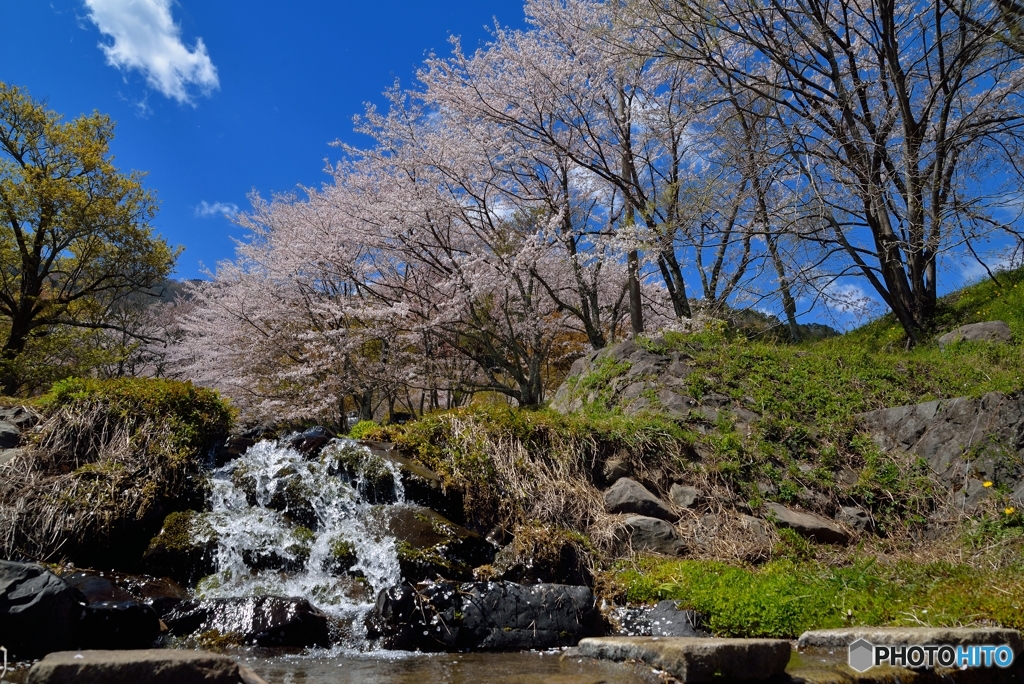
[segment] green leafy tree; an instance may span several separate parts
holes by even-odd
[[[179,252],[152,231],[150,223],[158,207],[152,194],[142,186],[142,172],[120,173],[108,151],[115,122],[98,112],[66,122],[20,88],[0,83],[0,339],[4,339],[0,355],[0,384],[5,395],[25,389],[20,368],[31,344],[61,329],[120,330],[117,319],[109,315],[127,296],[150,289],[168,275]]]

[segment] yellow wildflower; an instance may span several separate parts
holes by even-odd
[[[983,487],[988,488],[992,487],[993,486],[993,482],[989,481],[987,481],[983,483]]]
[[[1006,507],[1004,511],[1006,515],[1011,515],[1015,512],[1015,508],[1011,506],[1012,507]]]

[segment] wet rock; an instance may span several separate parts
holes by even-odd
[[[447,490],[439,475],[415,459],[403,455],[390,443],[370,441],[350,442],[338,439],[321,456],[333,469],[354,481],[363,500],[373,503],[394,503],[397,499],[393,473],[398,473],[405,500],[437,511],[449,519],[460,524],[464,522],[462,493]]]
[[[874,529],[873,521],[869,513],[863,508],[846,506],[841,508],[838,518],[839,521],[860,532],[868,532]]]
[[[40,565],[0,561],[0,643],[9,650],[12,656],[27,659],[41,657],[47,653],[75,647],[77,626],[83,614],[85,600],[80,592]]]
[[[304,431],[287,439],[287,443],[301,453],[314,457],[318,455],[323,447],[331,440],[335,438],[335,434],[327,428],[323,426],[315,426]]]
[[[407,506],[377,507],[374,512],[378,528],[395,537],[402,576],[406,581],[417,582],[426,579],[442,578],[452,580],[471,579],[473,567],[490,564],[494,560],[496,548],[479,534],[452,522],[433,510],[420,506]]]
[[[542,649],[573,645],[585,636],[603,633],[605,626],[590,589],[578,586],[543,584],[528,586],[505,582],[452,583],[442,582],[398,587],[382,591],[367,621],[368,637],[380,640],[384,648],[431,651]]]
[[[77,571],[61,577],[68,585],[73,587],[81,593],[87,603],[137,601],[135,596],[119,587],[109,578],[100,573],[93,571]]]
[[[664,637],[605,637],[583,639],[578,646],[582,656],[618,661],[637,660],[657,668],[682,681],[690,682],[763,680],[782,675],[790,658],[791,648],[788,641],[771,639],[743,639]]]
[[[140,649],[152,647],[161,634],[160,620],[152,606],[139,603],[133,600],[126,601],[100,601],[87,605],[78,627],[78,647],[89,649]]]
[[[32,667],[27,678],[28,684],[64,684],[68,682],[79,684],[134,684],[144,682],[148,684],[266,684],[248,668],[243,668],[226,656],[206,652],[164,649],[139,651],[107,651],[101,650],[53,653]]]
[[[259,425],[241,432],[229,435],[216,449],[214,453],[215,463],[218,467],[241,456],[252,446],[262,440],[274,440],[278,437],[270,427]]]
[[[701,493],[695,488],[676,483],[670,488],[669,498],[672,503],[681,508],[693,508],[701,498]]]
[[[619,541],[622,546],[634,552],[646,551],[673,556],[678,555],[684,550],[685,545],[678,532],[674,526],[661,519],[642,516],[631,516],[625,520],[622,532],[619,537]]]
[[[678,517],[656,496],[639,483],[630,478],[622,477],[604,493],[605,510],[610,513],[630,513],[674,522]]]
[[[769,515],[779,527],[790,528],[802,536],[823,543],[847,544],[850,536],[841,528],[825,518],[811,513],[795,511],[776,503],[767,503],[766,507]]]
[[[626,607],[615,608],[611,616],[617,627],[616,632],[618,636],[646,636],[711,637],[703,628],[704,620],[696,611],[678,608],[675,600],[660,601],[656,606]]]
[[[589,555],[585,550],[586,540],[579,535],[562,529],[539,525],[520,526],[511,542],[498,551],[493,562],[494,578],[521,583],[549,583],[593,586]]]
[[[215,568],[215,557],[217,546],[217,537],[212,527],[204,521],[203,514],[193,511],[174,512],[166,517],[160,533],[153,538],[143,556],[142,566],[146,572],[159,576],[166,576],[188,586],[194,586],[201,577],[211,574]]]
[[[187,636],[216,630],[219,635],[234,639],[241,643],[269,647],[293,647],[326,646],[329,641],[329,624],[327,616],[311,606],[306,599],[265,596],[196,600],[183,603],[165,614],[162,618],[173,635]]]
[[[983,341],[999,343],[1007,343],[1012,341],[1012,334],[1009,326],[1005,321],[996,320],[965,325],[943,335],[936,340],[941,350],[953,343],[961,341]]]

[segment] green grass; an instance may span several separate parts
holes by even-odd
[[[717,636],[795,638],[805,630],[864,625],[879,626],[951,626],[993,624],[1019,629],[1024,627],[1024,616],[1019,609],[1020,596],[1024,596],[1024,564],[996,570],[945,562],[919,563],[904,561],[884,565],[869,556],[860,556],[848,565],[838,567],[813,561],[776,560],[754,569],[714,561],[645,559],[619,565],[612,575],[617,585],[622,588],[628,601],[640,603],[671,599],[706,616],[710,630]]]

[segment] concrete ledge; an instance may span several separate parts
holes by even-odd
[[[808,631],[800,636],[798,642],[798,649],[814,647],[827,648],[846,648],[857,639],[864,639],[875,645],[910,644],[946,644],[957,645],[1006,644],[1012,648],[1017,657],[1024,651],[1024,644],[1018,631],[1006,628],[929,628],[907,627],[856,627],[836,629]]]
[[[52,653],[34,665],[28,673],[27,684],[133,684],[137,683],[156,684],[266,684],[248,668],[242,668],[229,657],[208,652],[165,649],[146,649],[118,651],[67,651]]]
[[[791,644],[785,640],[672,637],[600,637],[583,639],[579,642],[578,651],[583,656],[617,661],[638,660],[664,671],[685,682],[707,682],[720,678],[727,681],[760,680],[783,674],[791,654]]]

